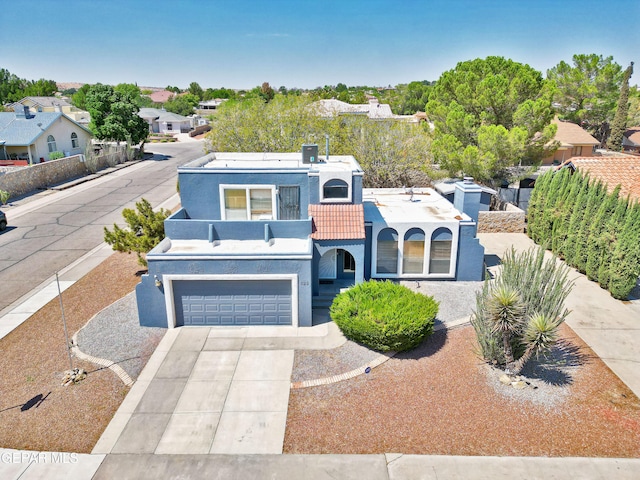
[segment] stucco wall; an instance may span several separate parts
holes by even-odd
[[[141,283],[137,284],[136,291],[139,317],[141,326],[148,326],[167,327],[168,319],[163,286],[155,287],[155,275],[162,280],[162,275],[181,274],[187,273],[195,275],[219,274],[223,275],[244,274],[254,274],[258,279],[260,274],[295,274],[298,278],[298,326],[312,326],[312,258],[310,254],[308,259],[289,259],[285,258],[277,260],[256,258],[250,259],[200,259],[196,257],[181,259],[156,259],[148,257],[148,274],[142,276]]]
[[[524,232],[525,226],[525,212],[514,205],[508,204],[505,211],[495,211],[479,212],[478,227],[478,233],[520,233]]]
[[[39,162],[41,158],[49,160],[49,153],[47,139],[50,134],[55,138],[56,146],[56,151],[63,152],[68,152],[73,155],[82,154],[85,147],[91,136],[87,131],[74,124],[63,116],[58,119],[36,140],[35,145],[31,152],[34,163]],[[78,148],[72,148],[71,133],[77,133],[79,145]]]

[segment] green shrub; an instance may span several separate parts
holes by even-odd
[[[330,308],[330,316],[347,338],[377,351],[405,351],[416,347],[432,333],[435,317],[438,311],[438,303],[432,298],[412,291],[406,287],[387,281],[369,281],[355,286],[337,296]]]
[[[8,201],[10,197],[11,196],[9,192],[2,190],[0,190],[0,204],[5,205]]]
[[[65,156],[63,152],[58,151],[54,151],[49,154],[49,160],[54,160],[62,158]]]

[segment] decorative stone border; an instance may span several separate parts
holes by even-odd
[[[127,374],[125,370],[113,361],[96,357],[86,354],[79,349],[77,338],[79,332],[83,329],[98,315],[107,308],[111,306],[107,306],[95,315],[81,328],[73,335],[71,349],[72,353],[78,358],[110,369],[116,374],[127,387],[131,387],[134,383],[134,380]]]
[[[395,356],[398,352],[388,352],[380,356],[363,366],[342,374],[317,379],[298,382],[292,382],[290,386],[292,390],[330,384],[353,378],[360,375],[369,373],[370,370],[384,363]],[[464,317],[448,324],[441,323],[434,326],[433,332],[445,329],[450,329],[466,325],[471,322],[468,317]]]

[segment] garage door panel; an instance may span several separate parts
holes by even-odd
[[[177,325],[292,325],[292,307],[291,282],[287,280],[209,280],[173,281]]]

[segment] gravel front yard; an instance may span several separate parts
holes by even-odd
[[[567,326],[562,327],[562,340],[548,364],[534,364],[524,371],[532,384],[528,389],[517,391],[498,382],[499,372],[480,361],[474,352],[475,334],[471,326],[437,332],[415,351],[398,355],[366,375],[334,384],[291,391],[284,449],[285,453],[319,454],[324,453],[361,454],[390,452],[412,454],[454,455],[640,457],[640,404],[637,398]]]

